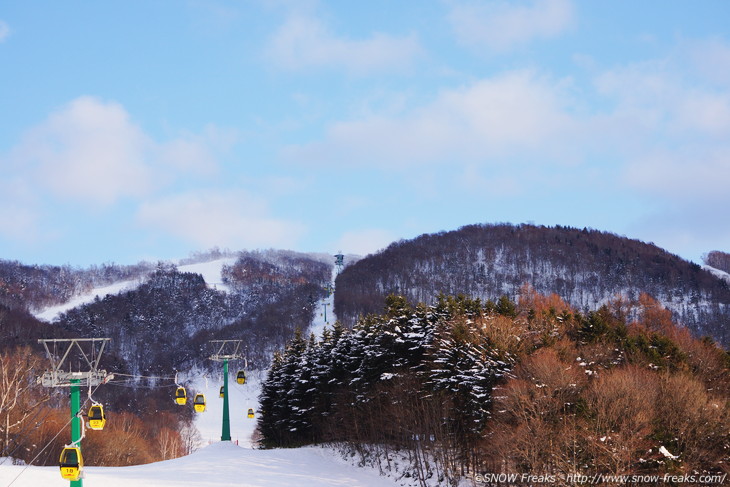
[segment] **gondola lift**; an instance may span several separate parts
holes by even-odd
[[[254,418],[255,416],[254,410],[251,408],[249,408],[247,413],[247,417],[250,418]]]
[[[200,413],[205,412],[206,408],[206,403],[204,394],[200,393],[199,393],[195,395],[194,402],[194,409],[195,411]]]
[[[83,476],[83,459],[80,448],[76,446],[66,446],[62,451],[59,460],[60,471],[62,478],[72,481],[76,481]]]
[[[175,402],[179,405],[185,405],[187,400],[185,387],[180,386],[176,388],[175,398]]]
[[[239,370],[237,374],[236,380],[238,384],[245,384],[246,380],[246,375],[244,370]]]
[[[90,408],[88,412],[89,427],[94,430],[103,430],[106,423],[106,419],[103,407],[100,403],[94,403]]]
[[[224,398],[225,388],[226,387],[222,386],[220,388],[219,396],[220,398]]]

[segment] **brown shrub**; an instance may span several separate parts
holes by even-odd
[[[653,332],[662,333],[671,338],[677,326],[673,323],[671,312],[663,306],[660,302],[650,295],[646,293],[641,293],[638,300],[639,318],[638,323],[646,329]]]
[[[587,436],[587,445],[595,467],[600,471],[613,474],[625,474],[636,470],[641,466],[638,462],[642,452],[648,450],[647,438],[652,433],[655,416],[654,406],[658,392],[658,376],[655,372],[634,366],[627,366],[606,371],[593,382],[586,395],[586,403],[587,415],[590,420],[590,431]]]
[[[53,409],[45,407],[41,407],[33,427],[28,428],[18,439],[19,443],[14,456],[29,462],[35,458],[34,465],[56,465],[64,445],[70,442],[70,416],[68,410]],[[41,451],[44,446],[47,447]]]
[[[528,349],[529,337],[529,333],[525,324],[519,320],[504,316],[495,314],[491,314],[477,320],[477,325],[481,330],[490,346],[507,352],[514,356],[520,355]]]
[[[564,300],[554,293],[547,296],[538,294],[530,284],[524,284],[520,289],[518,308],[523,316],[527,317],[529,330],[533,331],[538,345],[545,345],[550,344],[564,335],[570,326],[573,313],[572,309]]]
[[[129,412],[120,412],[110,416],[103,431],[87,431],[83,444],[85,461],[88,465],[103,466],[123,466],[149,463],[161,459],[156,450],[154,442],[147,434],[145,424],[138,418]]]
[[[657,420],[654,435],[657,442],[656,447],[664,446],[673,454],[678,456],[681,463],[678,468],[685,471],[708,469],[713,469],[728,471],[730,467],[727,463],[730,456],[730,404],[728,399],[710,395],[702,382],[686,374],[663,375],[659,383],[656,407]]]
[[[689,331],[685,328],[676,328],[673,338],[685,355],[689,369],[693,376],[704,383],[706,389],[716,395],[724,397],[730,397],[730,363],[726,352],[721,349],[710,340],[698,340],[692,337]]]
[[[506,385],[495,390],[495,418],[485,444],[484,449],[492,464],[512,471],[553,472],[572,472],[583,456],[578,434],[582,428],[580,419],[575,415],[581,390],[586,386],[586,377],[582,370],[573,363],[561,361],[555,349],[543,348],[524,360],[514,371],[514,378],[508,381]]]

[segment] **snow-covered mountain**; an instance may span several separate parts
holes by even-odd
[[[730,347],[730,288],[725,274],[715,269],[704,269],[654,245],[609,233],[586,229],[499,224],[495,225],[471,225],[454,231],[425,235],[412,240],[395,242],[378,254],[369,256],[346,268],[336,281],[335,308],[339,318],[351,325],[358,316],[379,312],[386,296],[392,293],[404,295],[412,302],[433,303],[439,293],[458,294],[495,301],[502,295],[516,300],[523,285],[528,284],[541,294],[556,294],[582,312],[596,309],[619,296],[635,301],[641,293],[649,293],[674,313],[674,318],[699,336],[710,336]]]
[[[333,267],[332,259],[328,265],[318,257],[286,251],[242,252],[235,256],[199,262],[186,262],[179,265],[159,263],[152,272],[134,282],[121,282],[111,286],[94,289],[63,304],[41,311],[39,315],[52,319],[58,328],[89,337],[104,336],[112,339],[114,353],[127,364],[131,373],[148,375],[208,366],[204,361],[206,344],[209,340],[235,338],[244,340],[249,361],[253,367],[266,367],[273,351],[283,347],[296,328],[307,330],[318,308],[318,302],[326,296],[325,288],[330,281]]]
[[[708,265],[703,265],[702,268],[707,271],[719,278],[729,283],[730,283],[730,273],[724,271],[719,269],[717,269]]]
[[[146,275],[130,280],[121,280],[110,284],[92,288],[74,296],[70,299],[62,303],[33,310],[33,314],[41,320],[51,322],[56,320],[63,313],[69,310],[92,302],[97,299],[102,299],[109,295],[117,295],[137,288],[144,282]],[[237,257],[227,257],[212,260],[176,266],[179,271],[198,274],[202,276],[207,286],[221,291],[230,292],[230,288],[223,282],[222,273],[223,267],[235,263]]]

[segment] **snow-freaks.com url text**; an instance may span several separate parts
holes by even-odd
[[[663,483],[675,485],[680,484],[698,484],[707,485],[714,484],[723,485],[727,478],[727,474],[689,474],[685,475],[663,474],[629,474],[617,475],[598,473],[592,475],[576,474],[570,474],[566,476],[548,475],[541,475],[522,473],[499,474],[495,473],[476,474],[473,479],[476,484],[525,484],[530,485],[555,483],[559,480],[574,484],[601,485],[648,484],[659,484]]]

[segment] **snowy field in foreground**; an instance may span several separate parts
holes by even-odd
[[[293,449],[257,450],[243,448],[228,442],[218,442],[210,445],[188,456],[163,462],[129,467],[85,467],[84,486],[127,487],[134,485],[154,487],[182,486],[213,487],[237,486],[242,487],[292,487],[296,486],[317,487],[339,486],[344,487],[392,487],[397,484],[392,480],[378,475],[375,471],[346,465],[330,451],[316,447]],[[61,479],[58,467],[27,467],[4,465],[0,467],[0,486],[7,486],[23,471],[16,481],[12,483],[12,487],[39,487],[68,486],[69,482]]]
[[[218,395],[221,379],[220,375],[196,378],[193,382],[199,391],[206,394],[207,412],[196,414],[195,423],[201,434],[203,447],[189,456],[167,461],[128,467],[85,467],[84,487],[128,487],[134,485],[153,487],[181,486],[215,487],[292,487],[296,486],[315,487],[391,487],[398,485],[393,480],[380,476],[372,468],[359,468],[347,464],[332,450],[315,447],[292,449],[259,450],[252,448],[251,436],[255,428],[256,420],[246,418],[246,411],[250,407],[256,410],[262,372],[249,371],[247,383],[239,386],[234,380],[229,381],[230,396],[231,442],[221,442],[222,400]],[[58,467],[14,466],[7,463],[0,466],[0,487],[39,487],[68,486],[69,482],[61,479]],[[231,374],[236,374],[233,366]]]

